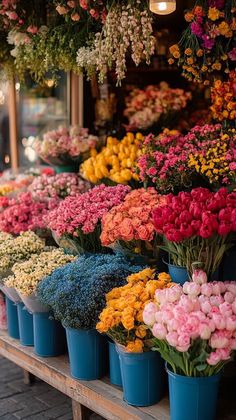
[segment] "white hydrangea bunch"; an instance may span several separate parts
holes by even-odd
[[[12,268],[13,275],[9,276],[5,281],[4,285],[8,287],[13,287],[17,289],[21,294],[25,296],[29,296],[34,293],[39,282],[45,277],[51,274],[55,270],[60,267],[66,264],[75,260],[77,257],[70,255],[64,253],[63,249],[56,248],[43,252],[38,255],[32,255],[30,259],[26,261],[19,263],[14,264]]]
[[[146,63],[150,65],[150,60],[155,48],[155,39],[153,35],[152,18],[147,8],[138,0],[136,4],[130,3],[126,5],[116,4],[109,10],[102,32],[97,34],[92,48],[80,48],[77,54],[77,63],[81,70],[86,69],[89,78],[95,68],[99,75],[99,81],[103,82],[108,70],[114,66],[118,83],[125,78],[125,74],[127,69],[126,60],[129,51],[136,66],[140,64],[141,60],[145,59]]]

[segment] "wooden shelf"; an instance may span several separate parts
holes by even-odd
[[[7,333],[0,331],[0,354],[21,367],[23,369],[29,372],[47,383],[72,399],[73,405],[74,419],[80,419],[85,418],[77,412],[82,412],[81,407],[86,407],[98,414],[109,420],[169,420],[169,406],[168,399],[164,398],[159,404],[153,406],[142,408],[131,407],[123,401],[123,393],[119,388],[111,385],[108,379],[91,381],[80,381],[73,379],[70,375],[68,360],[67,356],[54,357],[50,358],[42,358],[34,354],[34,349],[31,347],[25,347],[20,345],[19,341],[9,337]]]

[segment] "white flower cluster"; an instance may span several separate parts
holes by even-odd
[[[22,233],[16,238],[12,237],[7,234],[5,241],[3,239],[5,235],[2,232],[0,235],[0,272],[2,273],[12,267],[15,263],[19,261],[28,259],[32,254],[36,254],[42,252],[45,246],[45,241],[39,237],[32,231],[27,231]]]
[[[22,295],[29,296],[34,293],[39,282],[45,277],[51,274],[55,270],[60,267],[77,259],[74,256],[65,254],[63,250],[55,248],[45,252],[45,251],[38,255],[32,255],[30,259],[26,261],[19,263],[14,264],[12,269],[13,275],[8,277],[5,282],[5,286],[10,287],[15,287]]]
[[[101,33],[96,34],[94,45],[92,48],[80,48],[77,54],[77,63],[81,70],[85,68],[89,77],[95,68],[99,74],[99,81],[103,82],[108,69],[114,66],[118,83],[125,78],[125,74],[127,69],[126,63],[126,59],[129,51],[131,53],[131,57],[137,67],[143,58],[149,65],[151,56],[154,52],[155,44],[155,39],[153,35],[152,23],[152,19],[147,9],[142,7],[139,0],[138,5],[134,6],[130,4],[121,6],[120,4],[115,5],[109,11],[103,29]]]

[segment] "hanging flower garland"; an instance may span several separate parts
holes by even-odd
[[[177,61],[183,70],[183,74],[188,80],[206,84],[210,83],[209,79],[220,74],[228,74],[231,68],[234,68],[234,63],[236,59],[236,0],[197,0],[193,9],[185,14],[185,19],[189,24],[182,37],[179,43],[174,45],[169,49],[172,56],[168,62],[172,64]]]
[[[99,76],[99,81],[103,82],[109,69],[114,69],[116,74],[118,85],[125,76],[127,68],[126,60],[129,52],[133,61],[137,67],[143,59],[149,64],[155,48],[155,39],[153,35],[152,22],[152,18],[149,12],[147,2],[129,0],[125,3],[119,1],[114,3],[109,9],[101,32],[96,34],[94,41],[90,43],[87,47],[83,47],[78,50],[77,59],[78,68],[82,71],[86,71],[89,78],[90,76],[97,71]]]

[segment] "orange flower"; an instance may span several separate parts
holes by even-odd
[[[128,342],[127,347],[126,345],[126,350],[129,352],[135,353],[139,353],[143,352],[143,349],[144,345],[143,341],[137,338],[137,339],[134,340],[136,341],[132,341]]]

